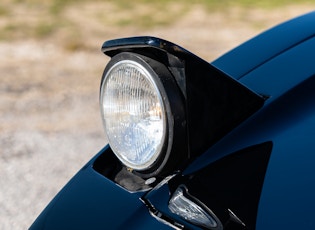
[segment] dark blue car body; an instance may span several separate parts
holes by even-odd
[[[217,140],[213,145],[192,161],[179,173],[167,177],[153,188],[136,191],[129,191],[106,176],[99,165],[108,159],[103,155],[111,155],[110,146],[106,146],[78,172],[50,203],[29,229],[174,229],[201,229],[169,212],[168,203],[176,187],[183,184],[188,187],[193,194],[213,209],[223,218],[227,218],[223,210],[232,209],[239,217],[224,220],[223,229],[315,229],[315,166],[315,11],[279,25],[261,34],[227,53],[210,64],[228,75],[250,90],[264,97],[264,103],[259,109]]]

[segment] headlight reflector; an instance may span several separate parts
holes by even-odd
[[[165,141],[167,129],[167,120],[164,106],[161,94],[153,76],[154,72],[147,69],[142,65],[135,61],[131,60],[121,60],[114,64],[105,74],[101,87],[101,110],[106,133],[109,144],[116,155],[127,167],[138,170],[144,170],[150,168],[158,158]]]

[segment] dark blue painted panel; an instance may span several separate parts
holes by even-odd
[[[315,66],[314,62],[315,58],[315,37],[313,37],[300,44],[276,57],[271,60],[253,71],[242,78],[240,81],[247,86],[258,93],[261,93],[270,97],[265,103],[269,103],[276,99],[288,91],[295,87],[315,74]]]
[[[257,229],[315,229],[314,209],[315,205],[315,187],[314,183],[315,167],[315,147],[314,143],[315,137],[315,115],[307,119],[296,126],[292,127],[280,136],[275,138],[274,153],[270,160],[261,197],[257,221]]]
[[[283,52],[311,37],[315,35],[315,12],[313,12],[297,18],[284,23],[269,30],[237,47],[216,60],[212,64],[234,78],[239,79],[243,76],[267,61]]]
[[[151,216],[146,206],[141,202],[139,198],[144,193],[130,193],[104,177],[93,170],[90,163],[80,171],[61,191],[52,201],[34,223],[30,229],[32,230],[39,229],[51,230],[60,229],[94,229],[123,229],[127,228],[132,229],[170,229],[170,227],[161,223]]]

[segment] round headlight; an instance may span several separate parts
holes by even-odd
[[[166,139],[167,127],[167,118],[164,105],[161,94],[157,85],[153,71],[145,67],[141,64],[133,60],[120,60],[112,65],[104,74],[101,89],[100,101],[101,103],[101,109],[105,131],[110,147],[123,164],[130,168],[138,170],[145,170],[151,167],[158,159]]]

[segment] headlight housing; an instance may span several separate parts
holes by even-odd
[[[174,125],[184,121],[184,105],[179,91],[170,73],[162,64],[147,57],[130,53],[120,53],[111,59],[104,72],[100,92],[100,103],[104,126],[107,139],[111,148],[119,160],[130,170],[135,170],[140,173],[152,176],[152,172],[159,172],[162,165],[164,166],[170,159],[170,153],[171,147],[174,141]],[[171,94],[166,92],[164,88],[172,88]],[[182,157],[176,157],[175,162],[179,163]],[[173,114],[179,114],[175,120]],[[184,141],[185,136],[179,135],[183,137],[181,141]],[[173,106],[176,102],[177,106]]]
[[[105,130],[111,149],[123,165],[123,168],[144,179],[157,176],[161,179],[165,176],[182,169],[190,162],[205,151],[212,145],[260,108],[264,102],[264,98],[251,91],[218,69],[181,47],[162,39],[151,37],[134,37],[108,41],[103,44],[102,51],[112,58],[104,70],[101,86],[100,103]],[[129,180],[132,185],[133,179]]]

